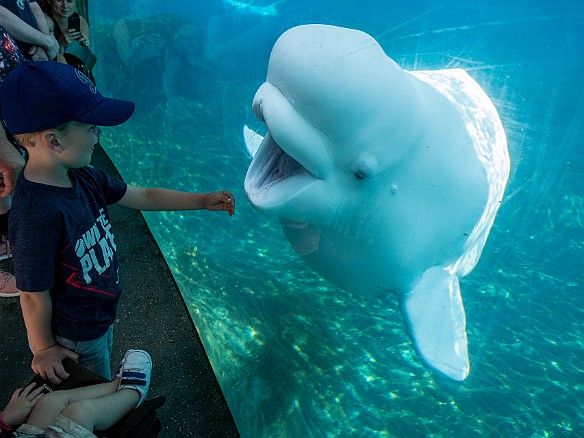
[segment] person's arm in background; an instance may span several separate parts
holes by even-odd
[[[0,197],[4,197],[10,194],[14,187],[18,174],[24,166],[24,159],[7,138],[3,128],[0,125],[0,193]]]
[[[27,331],[28,340],[32,351],[34,355],[31,366],[34,372],[40,375],[43,379],[48,380],[56,384],[69,377],[62,364],[62,360],[67,357],[75,360],[78,358],[78,354],[61,346],[56,343],[51,326],[52,312],[52,301],[49,290],[39,292],[32,292],[32,293],[21,291],[20,296],[20,301],[23,317]]]
[[[54,35],[54,27],[55,25],[51,18],[46,15],[45,16],[45,21],[49,30],[49,35]],[[62,47],[59,44],[59,51],[56,56],[55,60],[62,63],[67,64],[67,61],[64,56]]]
[[[90,30],[89,25],[86,20],[82,17],[80,15],[80,30],[81,36],[80,43],[84,45],[89,47],[90,45]]]
[[[29,3],[32,12],[37,22],[38,30],[43,33],[53,36],[53,33],[49,32],[49,30],[44,13],[36,1],[37,0],[31,0]],[[29,52],[33,61],[48,60],[53,60],[57,55],[51,57],[52,53],[42,47],[37,46],[31,48]]]
[[[59,49],[58,43],[54,37],[38,30],[26,23],[21,19],[3,6],[0,6],[0,23],[11,36],[16,40],[24,42],[40,48],[45,52],[47,58],[54,59]],[[44,25],[48,32],[45,19],[43,18]]]
[[[31,1],[29,4],[32,12],[35,17],[37,21],[39,31],[46,34],[49,34],[48,26],[46,22],[45,15],[41,8],[36,1]]]

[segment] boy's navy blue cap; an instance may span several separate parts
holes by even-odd
[[[52,128],[70,121],[75,121],[92,125],[113,126],[121,124],[128,120],[133,113],[135,106],[133,102],[103,97],[92,82],[82,73],[69,65],[52,61],[41,61],[23,64],[12,71],[5,79],[0,89],[0,103],[2,110],[2,116],[9,131],[13,134],[33,133]]]

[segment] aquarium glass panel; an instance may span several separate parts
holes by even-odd
[[[92,72],[102,93],[137,102],[134,117],[119,128],[105,128],[101,143],[127,183],[203,192],[227,189],[236,196],[236,215],[204,211],[144,213],[177,283],[242,437],[521,436],[584,436],[584,56],[584,4],[580,1],[487,1],[173,0],[89,0],[91,47],[98,59]],[[477,118],[461,124],[436,88],[410,72],[460,69],[462,82],[449,82],[452,95],[460,94],[464,80],[477,86],[492,102],[507,137],[510,166],[504,196],[491,206],[497,214],[480,258],[481,235],[472,255],[469,247],[475,221],[469,222],[468,204],[479,218],[493,183],[468,155],[476,138],[468,140]],[[276,155],[275,169],[260,176],[265,182],[294,174],[298,188],[255,208],[248,200],[244,183],[253,155],[244,139],[244,126],[257,134],[257,139],[284,138],[293,146],[292,156]],[[372,37],[333,58],[311,55],[325,39],[307,38],[291,62],[283,49],[271,65],[277,85],[265,86],[271,51],[279,37],[291,27],[319,23],[358,30]],[[465,347],[460,337],[443,340],[442,333],[464,333],[464,305],[470,372],[464,380],[446,377],[431,364],[419,352],[434,334],[441,343]],[[485,141],[484,164],[497,160],[488,153],[497,141],[491,124],[474,132]],[[368,51],[386,54],[396,65],[369,63]],[[435,154],[420,172],[414,153],[428,153]],[[433,297],[427,302],[413,302],[417,286]],[[457,260],[464,252],[471,255],[458,265],[443,260]],[[264,100],[251,106],[261,86]],[[264,112],[272,129],[256,117]],[[314,259],[326,246],[329,257]],[[457,302],[458,276],[462,303]],[[440,214],[425,209],[434,204]]]

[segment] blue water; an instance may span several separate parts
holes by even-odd
[[[94,48],[99,58],[94,72],[103,92],[139,100],[138,114],[129,124],[105,132],[104,146],[128,182],[204,192],[224,188],[234,191],[238,201],[234,218],[209,212],[149,213],[145,215],[179,285],[242,436],[247,437],[349,436],[364,437],[391,436],[584,436],[584,88],[583,83],[584,3],[578,1],[538,2],[531,1],[409,2],[365,1],[285,1],[276,5],[277,15],[264,18],[226,1],[156,0],[150,12],[128,11],[129,2],[93,0],[89,6]],[[493,100],[505,127],[512,164],[506,195],[477,268],[460,282],[467,316],[471,375],[462,383],[453,383],[429,371],[419,360],[405,331],[395,297],[372,300],[340,290],[310,270],[286,241],[277,221],[260,216],[247,202],[242,184],[249,162],[240,133],[244,123],[260,126],[250,112],[254,93],[264,80],[271,46],[286,28],[303,23],[333,24],[363,30],[376,38],[390,57],[408,70],[457,67],[466,69]],[[155,64],[133,76],[124,71],[112,34],[117,20],[125,16],[135,21],[155,20],[143,28],[166,34],[165,45],[173,44],[172,32],[185,21],[197,24],[202,45],[197,66],[180,70],[186,98],[169,105],[162,91],[161,69]],[[269,6],[269,2],[241,0],[248,5]]]

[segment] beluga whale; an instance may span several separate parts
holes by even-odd
[[[510,167],[506,136],[495,106],[477,82],[463,69],[405,71],[387,55],[372,36],[357,30],[317,24],[294,27],[281,35],[271,51],[266,80],[257,90],[251,107],[256,117],[265,123],[267,131],[264,135],[245,127],[245,142],[253,157],[243,184],[249,201],[257,211],[279,219],[286,238],[308,265],[336,286],[365,297],[397,296],[404,321],[419,357],[434,370],[455,381],[463,381],[470,372],[465,312],[458,279],[472,272],[479,259],[503,197]]]

